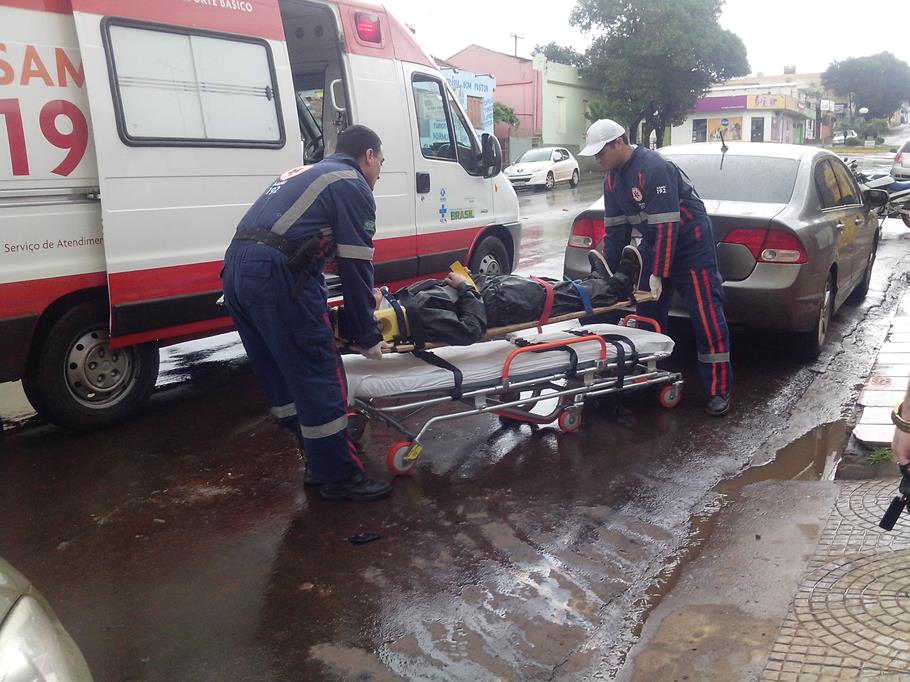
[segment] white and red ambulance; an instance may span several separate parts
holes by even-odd
[[[227,331],[232,324],[218,304],[222,255],[243,212],[276,175],[288,168],[315,162],[332,152],[339,130],[356,122],[374,128],[382,138],[386,160],[377,188],[376,280],[393,285],[435,275],[459,258],[475,271],[508,272],[517,263],[520,237],[517,198],[501,169],[501,150],[492,135],[478,136],[433,62],[420,48],[409,31],[380,7],[339,0],[0,0],[0,381],[22,380],[27,396],[40,414],[67,428],[90,429],[122,418],[140,406],[155,386],[159,345]]]

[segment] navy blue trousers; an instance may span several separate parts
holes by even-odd
[[[298,286],[294,275],[288,270],[286,257],[272,247],[248,241],[231,243],[226,253],[222,281],[226,301],[255,374],[272,405],[272,413],[280,423],[299,429],[307,459],[310,478],[317,482],[326,483],[346,480],[364,468],[347,433],[347,401],[344,368],[336,348],[328,313],[325,290],[321,279],[310,278]]]
[[[696,338],[700,379],[708,396],[728,396],[732,392],[733,376],[730,355],[729,332],[723,308],[724,297],[721,278],[719,274],[713,237],[709,232],[704,239],[686,244],[678,244],[673,260],[669,278],[662,278],[662,295],[658,301],[640,303],[637,307],[638,314],[658,320],[665,334],[674,292],[678,292],[685,302]],[[639,288],[643,291],[649,290],[648,282],[651,269],[648,246],[642,246],[642,256],[645,261]]]

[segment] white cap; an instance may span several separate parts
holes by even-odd
[[[620,137],[625,133],[625,129],[618,123],[610,119],[599,119],[588,128],[585,138],[585,146],[578,154],[582,156],[593,156],[600,152],[606,144]]]

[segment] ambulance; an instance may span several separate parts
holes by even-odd
[[[377,187],[376,281],[393,287],[437,275],[458,259],[477,272],[509,272],[518,263],[520,235],[517,197],[501,172],[501,149],[493,135],[478,135],[431,58],[418,45],[411,32],[381,7],[339,0],[0,0],[0,381],[20,380],[37,413],[65,428],[87,430],[118,421],[141,407],[155,386],[160,346],[231,330],[231,320],[219,303],[222,256],[245,210],[283,170],[317,162],[333,152],[338,133],[355,122],[375,129],[382,139],[386,161]]]

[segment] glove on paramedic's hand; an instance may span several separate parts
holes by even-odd
[[[662,293],[662,279],[653,275],[649,275],[649,288],[655,300],[660,298]]]

